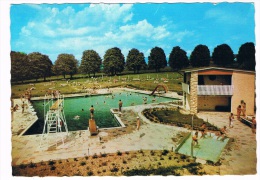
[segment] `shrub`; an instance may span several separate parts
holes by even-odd
[[[123,153],[118,150],[117,153],[118,156],[121,156],[122,154]]]
[[[127,161],[123,159],[123,164],[127,164]]]
[[[29,167],[32,168],[37,167],[37,165],[35,163],[31,162],[30,161]]]
[[[85,158],[87,161],[89,157],[87,156],[85,156]]]
[[[106,157],[108,155],[105,153],[100,153],[101,158],[102,157]]]
[[[98,158],[97,154],[96,153],[91,157],[94,159]]]
[[[92,171],[88,171],[87,174],[88,176],[92,176],[94,173]]]
[[[153,157],[155,154],[156,153],[152,150],[151,149],[150,153]]]
[[[78,159],[76,158],[74,158],[74,161],[78,161]]]
[[[24,169],[28,166],[24,164],[20,164],[19,167],[20,169]]]
[[[170,151],[165,149],[162,151],[162,155],[164,155],[164,156],[168,154],[169,152]]]
[[[52,170],[52,171],[56,169],[56,167],[55,166],[51,166],[50,170]]]
[[[83,160],[80,164],[81,166],[85,166],[86,164],[85,160],[84,162]]]
[[[181,155],[180,159],[181,158],[183,160],[187,158],[186,155]]]
[[[54,165],[55,163],[55,161],[51,160],[49,160],[48,165]]]
[[[109,170],[112,172],[118,172],[119,168],[115,167],[114,166],[113,168]]]
[[[107,166],[107,162],[102,162],[102,166]]]

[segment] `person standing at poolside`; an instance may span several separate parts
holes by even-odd
[[[89,110],[90,110],[90,116],[92,120],[94,116],[94,110],[95,110],[92,104]]]
[[[243,101],[241,106],[242,110],[242,116],[245,117],[246,117],[246,103],[244,102]]]
[[[122,107],[123,103],[120,98],[118,105],[119,103],[119,112],[121,112],[122,111]]]
[[[252,117],[252,131],[255,135],[256,133],[256,118],[254,117]]]
[[[141,118],[137,117],[137,128],[135,129],[139,130],[140,128],[140,119]]]
[[[234,116],[232,112],[229,117],[229,127],[232,128],[233,128],[233,126]]]
[[[23,103],[21,107],[22,107],[22,113],[24,113],[25,104],[23,100]]]
[[[237,108],[237,119],[240,120],[241,110],[241,106],[240,104]]]

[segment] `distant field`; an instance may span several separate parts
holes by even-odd
[[[31,88],[33,83],[35,89],[31,92],[33,96],[41,96],[45,95],[46,91],[50,89],[60,90],[62,94],[81,93],[85,92],[84,88],[96,88],[119,87],[127,87],[153,91],[152,90],[160,83],[161,85],[162,83],[167,85],[169,90],[177,92],[181,90],[181,82],[184,80],[181,74],[174,72],[163,72],[161,73],[154,73],[134,74],[114,76],[105,76],[99,73],[97,78],[90,78],[80,74],[76,75],[67,83],[68,78],[69,76],[64,79],[60,76],[55,76],[48,78],[46,82],[43,82],[40,78],[39,82],[28,81],[23,84],[15,84],[11,86],[12,92],[12,98],[18,98],[27,88]]]

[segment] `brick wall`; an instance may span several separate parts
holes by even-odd
[[[198,99],[197,93],[198,79],[198,72],[193,72],[191,73],[190,84],[190,109],[191,113],[197,113]]]

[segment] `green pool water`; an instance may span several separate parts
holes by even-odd
[[[224,139],[222,142],[220,137],[218,141],[216,136],[212,134],[211,136],[206,136],[206,138],[202,138],[198,140],[199,145],[197,146],[198,145],[193,146],[193,155],[194,157],[206,160],[209,160],[213,162],[217,162],[219,159],[221,153],[227,144],[229,140],[229,138]],[[191,156],[191,146],[192,136],[189,135],[189,136],[185,142],[181,145],[180,146],[177,152],[181,154],[185,154],[186,155]]]
[[[154,96],[149,96],[149,95],[132,92],[120,92],[107,95],[100,95],[81,97],[65,98],[64,105],[64,110],[68,128],[69,131],[84,130],[88,129],[88,120],[90,117],[90,113],[89,108],[93,105],[95,110],[94,114],[94,118],[98,127],[103,128],[120,127],[119,123],[110,112],[110,108],[118,108],[118,103],[120,99],[123,103],[123,108],[134,105],[139,105],[144,103],[144,98],[147,98],[147,104],[154,103],[167,102],[172,101],[177,99],[168,98],[164,97],[160,97],[156,96],[154,102]],[[24,135],[37,134],[41,134],[43,130],[44,120],[44,100],[39,100],[37,101],[33,101],[33,106],[37,114],[38,119],[34,125],[30,128],[28,130]],[[75,118],[75,116],[81,116],[77,121]]]

